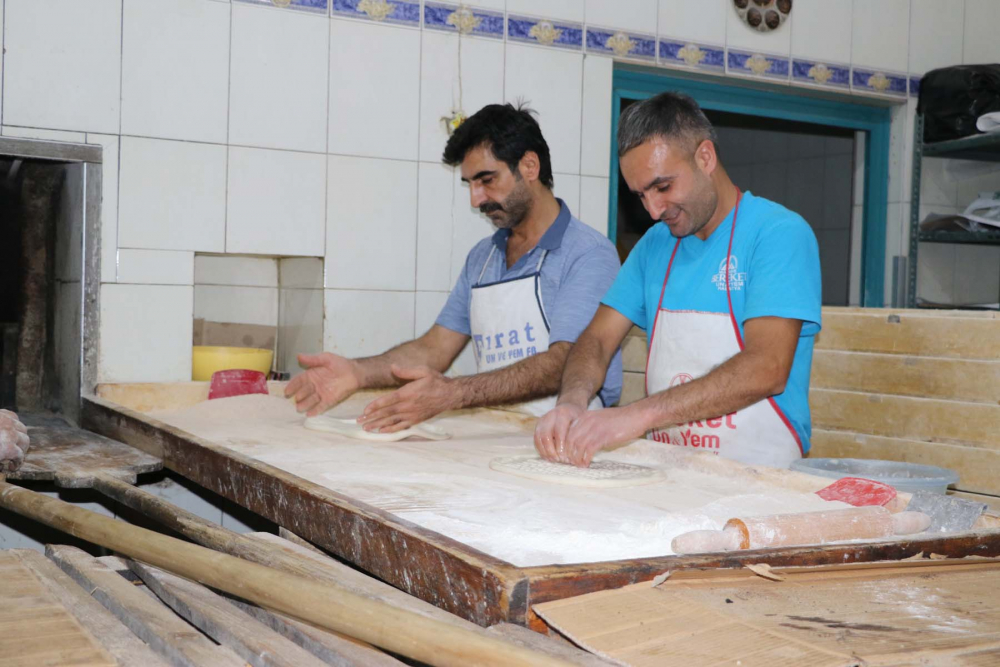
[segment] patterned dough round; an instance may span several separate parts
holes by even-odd
[[[437,427],[426,424],[418,424],[409,428],[392,433],[380,433],[365,431],[361,425],[351,418],[338,418],[326,414],[307,418],[304,423],[306,429],[322,432],[337,434],[356,439],[377,442],[390,442],[402,440],[412,436],[424,438],[428,440],[442,440],[450,438],[450,434]]]
[[[496,471],[537,480],[560,484],[594,487],[615,487],[643,485],[661,481],[664,477],[663,470],[609,460],[594,460],[588,468],[580,468],[572,465],[552,462],[530,455],[528,456],[500,457],[490,461],[490,468]]]

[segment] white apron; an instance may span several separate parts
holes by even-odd
[[[742,192],[738,192],[727,256],[725,273],[728,313],[716,313],[693,311],[674,311],[663,308],[663,296],[680,240],[676,244],[668,266],[650,339],[646,373],[646,387],[648,396],[702,376],[742,350],[744,346],[737,322],[733,313],[729,278],[732,244]],[[802,457],[803,451],[798,435],[773,398],[769,397],[735,413],[661,429],[654,429],[646,436],[655,441],[707,451],[745,463],[785,468],[794,460]]]
[[[548,251],[543,251],[533,274],[521,277],[487,284],[480,282],[497,247],[493,246],[487,258],[476,284],[471,287],[470,324],[478,372],[482,373],[502,368],[539,353],[547,351],[549,347],[549,328],[542,301],[540,281],[540,270]],[[540,417],[555,407],[557,396],[550,396],[511,406],[513,410]],[[600,399],[596,397],[591,403],[590,409],[602,407]]]

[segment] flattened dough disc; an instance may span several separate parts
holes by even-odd
[[[429,440],[443,440],[451,437],[450,433],[436,427],[426,424],[419,424],[409,428],[392,433],[378,433],[366,431],[354,418],[339,418],[328,415],[321,415],[307,418],[304,423],[305,428],[321,432],[333,433],[361,440],[379,442],[392,442],[415,436]]]
[[[614,487],[643,485],[661,481],[665,476],[662,470],[620,462],[605,460],[594,460],[588,468],[580,468],[567,464],[547,461],[537,456],[500,457],[492,460],[489,465],[493,470],[527,478],[554,483],[593,487]]]

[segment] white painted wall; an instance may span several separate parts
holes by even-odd
[[[347,354],[372,353],[418,333],[431,322],[469,247],[490,229],[467,205],[467,191],[450,170],[437,164],[446,136],[440,119],[459,105],[468,113],[489,102],[527,98],[536,110],[553,151],[557,193],[591,226],[606,230],[612,62],[610,55],[435,30],[415,24],[352,18],[324,10],[324,0],[293,0],[288,8],[273,7],[266,0],[3,0],[2,134],[101,144],[105,148],[100,381],[170,381],[187,379],[190,366],[190,322],[195,313],[193,253],[227,253],[324,258],[325,347]],[[482,0],[469,7],[626,31],[787,58],[803,58],[905,75],[960,62],[1000,61],[1000,42],[994,35],[1000,12],[997,0],[851,0],[796,0],[791,18],[773,35],[758,35],[739,23],[729,0]],[[888,256],[905,253],[907,244],[909,144],[914,101],[901,98],[894,120]],[[965,258],[931,258],[930,269],[953,272]]]

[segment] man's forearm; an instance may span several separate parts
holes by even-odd
[[[777,387],[771,361],[765,357],[743,351],[735,355],[702,377],[670,388],[643,399],[630,406],[638,415],[646,430],[665,427],[728,415],[760,401],[783,390],[783,379]]]
[[[395,377],[391,370],[392,365],[403,366],[427,366],[443,372],[447,368],[440,368],[441,363],[432,346],[427,344],[421,337],[401,344],[379,355],[355,359],[354,363],[359,377],[360,388],[367,389],[385,388],[398,386],[403,383],[400,379]]]
[[[559,342],[551,345],[547,351],[532,356],[509,366],[492,371],[456,378],[454,382],[458,404],[454,408],[467,408],[518,403],[555,394],[559,387],[559,378],[571,347],[569,343]]]
[[[598,339],[584,334],[577,342],[569,353],[562,376],[559,393],[559,404],[575,404],[585,408],[603,384],[614,350],[607,352]]]

